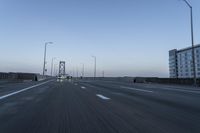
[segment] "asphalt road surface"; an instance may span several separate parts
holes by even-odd
[[[0,133],[200,133],[200,88],[185,87],[153,84],[132,84],[107,81],[58,81],[54,79],[46,81],[9,84],[0,85]]]

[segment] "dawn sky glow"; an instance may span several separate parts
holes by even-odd
[[[97,76],[101,76],[102,71],[105,70],[105,76],[153,76],[168,77],[168,51],[175,48],[179,49],[186,47],[191,46],[190,31],[189,9],[183,1],[179,0],[0,0],[0,30],[1,28],[0,37],[0,71],[5,72],[31,72],[42,73],[43,61],[44,43],[51,41],[55,43],[48,46],[47,53],[47,62],[48,72],[50,74],[51,58],[56,57],[56,63],[58,67],[58,61],[63,60],[67,62],[67,72],[72,74],[76,69],[81,70],[81,63],[85,63],[85,76],[92,76],[93,72],[93,60],[92,55],[97,56]],[[194,39],[196,44],[200,43],[200,0],[189,0],[193,6],[194,18]]]

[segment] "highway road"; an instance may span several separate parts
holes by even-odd
[[[150,84],[137,84],[123,83],[111,81],[94,81],[90,80],[84,81],[57,81],[56,79],[46,80],[47,81],[8,84],[0,85],[0,133],[200,133],[200,88],[184,87],[168,85]]]

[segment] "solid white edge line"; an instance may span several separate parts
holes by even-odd
[[[25,91],[36,87],[40,86],[49,82],[53,81],[54,80],[50,80],[36,85],[35,85],[22,89],[18,91],[13,92],[9,94],[3,95],[5,96],[0,96],[0,100],[4,99],[8,97],[12,96]]]
[[[125,86],[120,86],[120,88],[133,90],[144,92],[153,93],[153,91],[152,91],[141,89],[134,88]]]
[[[186,90],[182,89],[184,90],[173,88],[169,87],[171,88],[167,87],[164,87],[166,88],[159,88],[159,89],[172,91],[183,92],[195,93],[199,94],[200,92],[200,91],[192,90]]]
[[[100,94],[96,94],[96,96],[104,100],[109,100],[111,99]]]

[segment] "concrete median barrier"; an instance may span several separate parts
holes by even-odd
[[[49,78],[49,76],[45,76],[35,73],[12,73],[14,72],[6,73],[0,72],[0,83],[16,82],[25,81],[39,81],[44,80],[48,78]]]

